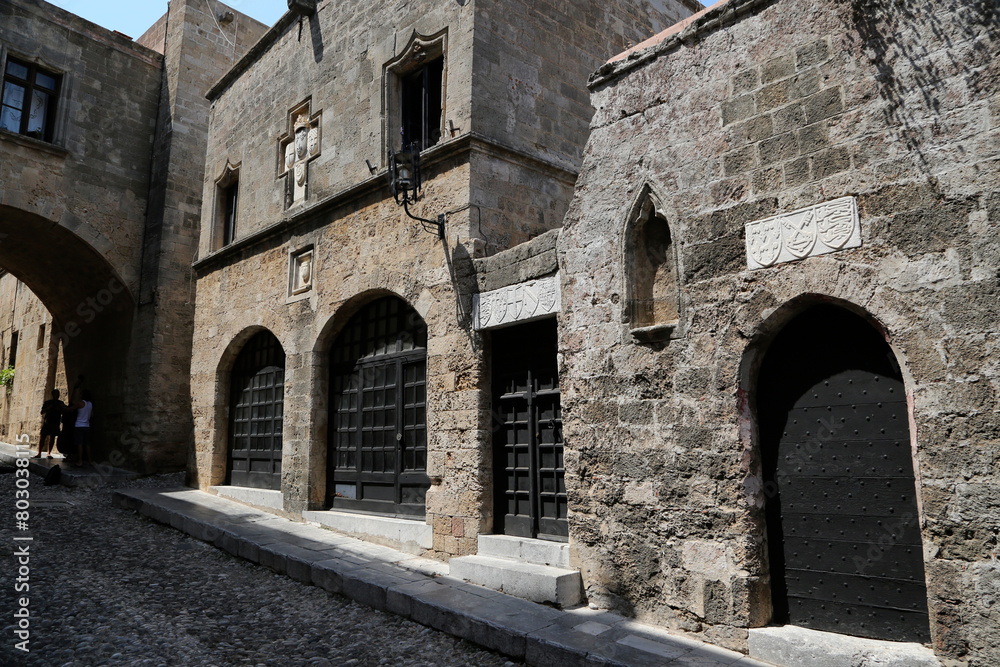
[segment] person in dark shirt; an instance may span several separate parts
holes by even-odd
[[[42,453],[48,440],[46,454],[51,457],[56,438],[60,435],[60,428],[62,413],[67,407],[60,399],[60,390],[54,389],[51,394],[52,398],[44,402],[41,410],[42,422],[38,453],[34,458],[43,458]]]

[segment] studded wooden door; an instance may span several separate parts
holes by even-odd
[[[327,502],[332,507],[422,517],[429,479],[426,473],[427,447],[426,420],[426,327],[417,312],[396,297],[386,297],[373,302],[357,313],[348,323],[334,344],[331,359]]]
[[[249,340],[239,354],[232,370],[227,473],[228,484],[275,490],[280,490],[285,356],[278,340],[269,331],[262,331]]]
[[[929,642],[927,600],[906,398],[900,372],[890,349],[873,328],[858,317],[832,306],[817,306],[797,318],[774,340],[761,369],[757,400],[765,478],[768,482],[767,517],[775,621],[816,629],[885,640]]]
[[[508,535],[558,540],[567,540],[567,502],[564,475],[562,430],[555,319],[551,319],[495,331],[493,335],[493,394],[495,425],[493,439],[495,466],[495,530]]]

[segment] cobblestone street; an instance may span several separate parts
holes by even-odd
[[[16,546],[14,524],[15,475],[0,474],[0,506],[5,509],[0,535],[5,553],[0,578],[2,585],[3,640],[0,649],[0,665],[336,665],[511,666],[519,663],[393,615],[376,611],[312,586],[304,585],[112,505],[109,488],[90,490],[43,486],[41,478],[31,476],[30,543],[30,592],[14,592],[17,563],[11,554]],[[15,650],[14,626],[11,622],[16,598],[30,595],[31,624],[30,655]],[[136,481],[125,486],[177,485],[182,477],[172,476]]]

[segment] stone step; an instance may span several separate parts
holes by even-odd
[[[539,603],[553,604],[563,608],[577,605],[582,600],[582,579],[578,571],[503,558],[477,555],[450,559],[450,576],[513,596]]]
[[[568,543],[501,535],[479,535],[478,540],[478,555],[496,558],[503,558],[541,565],[545,565],[560,568],[570,568]]]

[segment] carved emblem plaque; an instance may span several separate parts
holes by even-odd
[[[559,276],[555,275],[537,279],[491,291],[473,295],[473,311],[474,329],[478,330],[494,328],[532,320],[551,315],[561,310]]]
[[[838,199],[761,220],[745,224],[747,261],[749,269],[761,269],[777,264],[861,246],[861,232],[856,200],[853,196]]]

